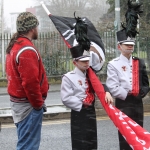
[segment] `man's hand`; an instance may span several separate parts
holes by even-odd
[[[40,111],[42,109],[45,111],[43,112],[47,112],[47,105],[46,107],[45,102],[41,107],[37,108],[34,107],[35,110]]]
[[[109,92],[106,92],[105,98],[105,102],[109,104],[113,104],[113,99]]]

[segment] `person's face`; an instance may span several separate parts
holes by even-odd
[[[134,45],[130,44],[120,44],[119,43],[118,48],[124,56],[131,55],[133,53],[134,49]]]
[[[35,40],[38,38],[38,27],[37,27],[33,29],[32,39]]]
[[[89,60],[85,61],[83,61],[77,60],[79,61],[75,61],[73,62],[76,67],[77,67],[83,72],[89,68]]]

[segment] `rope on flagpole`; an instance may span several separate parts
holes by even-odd
[[[51,15],[51,14],[45,5],[43,1],[40,2],[43,8],[46,12],[48,16]]]

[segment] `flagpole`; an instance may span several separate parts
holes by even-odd
[[[137,21],[138,22],[137,25],[138,34],[137,35],[137,52],[139,58],[139,45],[140,47],[139,42],[139,19]],[[139,0],[136,0],[136,2],[139,2]],[[138,19],[139,17],[139,16],[138,14]]]
[[[116,32],[120,30],[120,0],[115,0],[115,23],[114,21],[115,30]],[[117,36],[115,33],[115,37],[116,51],[116,56],[117,58],[120,54],[119,50],[118,52],[117,42],[118,44],[117,40]]]
[[[48,16],[51,15],[51,14],[45,5],[43,1],[40,2],[43,8],[46,12]]]

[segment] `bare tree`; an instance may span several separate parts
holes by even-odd
[[[87,5],[89,0],[50,0],[50,4],[51,12],[52,10],[55,15],[59,15],[69,17],[73,17],[74,12],[76,11],[79,16],[82,16],[83,15],[85,10],[87,9],[86,6]]]
[[[104,10],[108,8],[108,5],[106,8],[106,0],[73,0],[45,0],[44,2],[47,6],[50,12],[55,15],[69,17],[73,17],[74,12],[76,12],[76,16],[84,17],[88,17],[95,25],[96,23],[99,19],[107,10]],[[40,0],[34,0],[35,5],[40,5]]]

